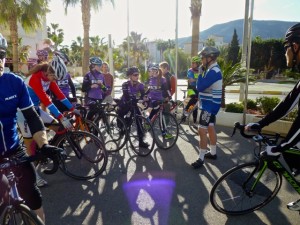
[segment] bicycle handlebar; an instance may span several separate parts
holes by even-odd
[[[232,132],[231,138],[235,133],[237,128],[238,129],[240,130],[240,133],[243,137],[248,138],[252,138],[258,134],[261,134],[260,133],[260,131],[255,131],[258,133],[256,134],[254,134],[250,135],[245,133],[245,129],[246,125],[243,125],[238,122],[235,122],[234,127],[233,134]]]

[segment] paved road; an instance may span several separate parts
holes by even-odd
[[[253,141],[245,140],[238,134],[231,138],[232,128],[217,126],[218,140],[218,158],[215,162],[207,160],[205,166],[198,170],[192,169],[190,165],[198,156],[197,143],[199,138],[188,133],[188,128],[185,124],[181,130],[177,145],[171,149],[166,151],[155,149],[152,154],[147,157],[138,157],[129,149],[125,148],[109,157],[109,164],[104,174],[98,178],[90,181],[77,181],[67,177],[59,171],[56,175],[47,176],[50,186],[42,189],[47,221],[48,225],[141,225],[206,225],[235,224],[253,225],[268,224],[277,225],[299,224],[300,219],[298,213],[287,210],[285,204],[298,198],[296,193],[284,181],[278,196],[270,203],[259,211],[244,216],[228,217],[215,211],[209,203],[209,193],[215,180],[224,172],[236,164],[253,159]]]

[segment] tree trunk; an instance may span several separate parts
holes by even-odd
[[[11,16],[9,19],[10,35],[12,46],[12,58],[13,68],[13,72],[18,72],[19,68],[18,67],[19,58],[18,45],[18,30],[17,21],[16,17]],[[14,15],[13,12],[12,15]]]
[[[82,18],[84,33],[83,43],[82,66],[82,76],[84,76],[89,70],[89,60],[90,56],[89,52],[90,48],[89,39],[90,21],[91,17],[90,11],[91,7],[90,4],[90,0],[81,0]]]
[[[198,46],[200,39],[200,19],[202,4],[202,0],[191,0],[191,8],[190,6],[192,25],[192,38],[191,53],[191,57],[196,56],[198,53]]]
[[[222,86],[222,91],[221,104],[221,108],[225,108],[226,104],[225,103],[225,88],[227,87]]]

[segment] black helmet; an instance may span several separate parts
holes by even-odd
[[[129,67],[126,72],[127,77],[128,76],[131,75],[135,73],[140,73],[139,69],[137,68],[139,67],[133,66],[131,67]]]
[[[211,46],[206,46],[208,47],[205,47],[198,53],[199,57],[210,57],[215,59],[216,58],[220,55],[220,51],[216,48]]]
[[[285,35],[285,39],[284,44],[289,43],[295,42],[300,43],[300,23],[298,23],[294,25],[288,29]]]

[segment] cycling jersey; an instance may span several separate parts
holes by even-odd
[[[11,73],[4,73],[0,78],[0,150],[1,156],[9,151],[15,151],[19,145],[19,141],[16,123],[16,118],[17,108],[24,110],[29,108],[33,106],[33,104],[29,96],[28,90],[27,90],[26,86],[21,78]]]
[[[121,98],[121,103],[125,103],[126,105],[126,102],[132,99],[141,99],[144,97],[145,93],[144,88],[144,84],[137,82],[136,84],[132,84],[132,82],[131,81],[127,81],[122,84],[122,88],[123,94]]]
[[[87,92],[87,97],[93,99],[100,99],[100,100],[104,98],[104,92],[106,89],[104,77],[101,73],[95,70],[95,71],[87,73],[84,77],[82,89],[82,91]],[[99,81],[103,82],[101,88],[100,85],[96,88],[91,88],[91,85],[96,84],[98,84]]]
[[[64,79],[57,81],[56,81],[60,89],[64,95],[68,98],[70,93],[72,93],[72,97],[75,98],[76,98],[76,90],[74,85],[71,79],[71,77],[69,73],[67,73],[65,77],[64,78]]]
[[[221,70],[217,63],[213,63],[202,75],[198,77],[197,85],[197,89],[199,92],[199,98],[201,109],[215,115],[217,114],[219,110],[221,105],[222,89],[222,75]]]
[[[162,99],[170,96],[168,92],[168,88],[167,86],[166,79],[162,77],[160,81],[160,84],[158,83],[159,79],[158,77],[151,77],[147,82],[149,90],[148,97],[152,100],[156,101],[159,100],[164,100]]]
[[[194,95],[196,94],[197,96],[197,89],[196,87],[197,81],[199,74],[199,70],[194,68],[195,69],[191,68],[190,68],[187,73],[187,78],[189,79],[193,79],[196,81],[189,82],[188,80],[188,96]]]
[[[65,96],[59,88],[56,82],[54,81],[50,81],[44,76],[42,71],[33,74],[26,78],[25,82],[28,86],[28,90],[31,98],[33,102],[34,106],[38,107],[39,106],[41,102],[45,105],[54,116],[55,117],[59,119],[63,117],[63,115],[62,114],[52,102],[50,97],[45,93],[49,90],[55,95],[57,99],[61,101],[70,111],[74,108],[70,102]]]
[[[292,109],[298,106],[298,115],[293,123],[293,124],[286,137],[285,138],[278,147],[280,147],[282,151],[283,150],[290,149],[288,148],[295,146],[299,141],[300,143],[300,119],[299,115],[300,111],[300,81],[298,81],[298,82],[294,87],[290,93],[267,115],[260,121],[258,122],[262,127],[266,126],[275,121],[285,116],[289,113],[290,113]]]

